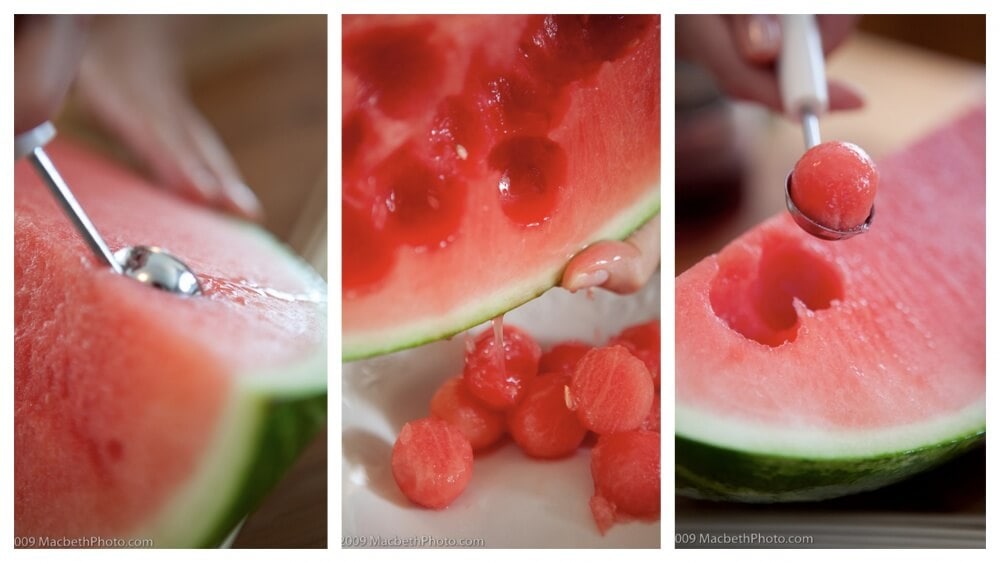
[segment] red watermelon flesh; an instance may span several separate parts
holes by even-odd
[[[907,462],[908,452],[954,454],[951,446],[980,435],[984,426],[985,364],[985,149],[985,110],[979,108],[879,165],[881,180],[876,203],[877,218],[869,234],[833,244],[809,237],[784,213],[757,227],[676,278],[676,376],[678,471],[699,494],[744,500],[820,499],[895,481],[928,464]],[[754,466],[765,455],[771,472],[787,472],[785,483],[798,482],[797,487],[786,490],[747,469],[742,477],[711,468],[710,458],[723,463],[723,450]],[[834,481],[822,481],[832,463],[848,459],[868,476],[862,480],[846,466]],[[793,476],[796,460],[814,463]]]
[[[352,359],[382,353],[454,334],[531,299],[555,284],[568,259],[592,241],[624,237],[658,210],[659,152],[659,20],[653,16],[348,16],[344,17],[343,320],[345,358]]]
[[[220,540],[248,511],[322,421],[325,409],[325,285],[315,273],[257,228],[170,197],[129,172],[68,142],[56,141],[48,152],[113,250],[135,244],[160,245],[186,262],[198,275],[206,294],[186,299],[147,287],[100,267],[28,165],[19,162],[15,170],[15,531],[18,536],[152,538],[158,546],[211,544]],[[287,432],[276,440],[272,432],[279,426]]]

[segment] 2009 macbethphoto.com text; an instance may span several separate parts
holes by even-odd
[[[725,533],[690,533],[679,533],[675,535],[675,542],[678,546],[691,544],[712,545],[808,545],[814,543],[814,537],[807,535],[795,535],[763,534],[758,532],[729,534]]]

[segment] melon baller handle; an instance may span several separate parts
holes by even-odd
[[[56,130],[51,122],[45,122],[40,125],[15,137],[15,159],[27,158],[43,181],[48,187],[77,231],[97,258],[119,274],[124,274],[122,265],[118,262],[101,236],[46,153],[43,148],[55,135]]]
[[[814,15],[809,14],[795,14],[781,16],[782,38],[778,69],[780,90],[784,109],[791,118],[801,121],[806,150],[820,144],[819,116],[827,111],[829,103],[821,38]]]
[[[829,103],[821,38],[814,15],[806,14],[782,15],[782,41],[778,67],[779,85],[784,109],[788,116],[801,122],[805,147],[807,151],[821,142],[819,117],[827,111]],[[841,231],[818,223],[807,216],[797,207],[791,196],[792,170],[785,178],[784,188],[786,208],[798,226],[811,235],[823,240],[832,241],[844,240],[868,230],[874,213],[874,208],[865,223],[851,230]]]

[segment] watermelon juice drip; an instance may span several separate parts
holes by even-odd
[[[220,277],[202,274],[199,278],[205,296],[211,299],[218,299],[227,300],[242,305],[259,298],[272,298],[288,302],[327,303],[326,294],[316,291],[305,293],[295,293],[264,286],[245,279],[241,279],[237,281],[229,280]]]
[[[506,372],[503,331],[503,313],[491,320],[494,338],[494,358],[498,369],[506,378]]]
[[[497,203],[508,220],[528,229],[548,222],[556,210],[569,173],[566,150],[550,137],[569,109],[571,86],[592,80],[604,63],[620,59],[636,49],[649,28],[655,24],[656,16],[554,16],[531,16],[503,65],[496,62],[503,45],[475,51],[465,65],[460,92],[446,95],[447,84],[456,82],[454,66],[448,66],[455,16],[399,25],[394,22],[344,34],[344,67],[357,76],[358,103],[345,114],[343,130],[344,162],[343,226],[345,295],[352,295],[374,287],[391,272],[399,246],[408,246],[420,251],[443,251],[456,238],[466,211],[467,194],[485,183],[495,182]],[[386,151],[374,121],[390,120],[381,130],[409,121],[414,133],[396,149],[374,162],[370,155]],[[524,18],[493,16],[489,22],[519,24]],[[428,127],[425,108],[435,108]]]

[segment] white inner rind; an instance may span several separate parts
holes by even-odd
[[[544,292],[557,284],[564,264],[554,264],[535,275],[525,277],[523,282],[509,286],[485,298],[471,294],[465,304],[445,314],[415,319],[405,324],[382,327],[376,330],[350,332],[343,335],[343,353],[346,360],[358,359],[403,348],[407,346],[430,341],[452,334],[466,326],[494,316]],[[640,220],[651,218],[659,205],[659,184],[649,187],[646,195],[617,215],[591,235],[588,240],[592,242],[613,239],[622,239],[638,227]]]
[[[971,435],[985,428],[985,399],[981,399],[958,411],[934,417],[925,421],[883,428],[863,429],[836,429],[762,423],[729,416],[697,407],[677,403],[675,414],[677,436],[715,446],[753,454],[814,459],[838,459],[871,457],[914,450]]]
[[[142,525],[134,537],[153,539],[155,547],[195,546],[205,542],[205,535],[214,532],[220,520],[228,516],[236,496],[243,494],[244,478],[251,470],[250,465],[258,460],[257,445],[270,400],[290,400],[327,393],[327,350],[323,344],[318,351],[305,360],[277,370],[263,370],[233,375],[233,388],[226,404],[222,407],[214,433],[199,458],[200,462],[184,486],[172,492],[169,501],[155,515],[152,520]],[[239,227],[274,251],[272,256],[279,259],[309,285],[326,292],[325,282],[311,267],[288,247],[263,230],[241,221],[235,221]],[[326,316],[324,304],[317,314]]]
[[[145,524],[133,536],[152,539],[155,547],[194,546],[205,540],[204,536],[214,531],[219,521],[229,515],[235,497],[243,493],[244,478],[252,469],[248,466],[258,459],[256,447],[268,401],[276,398],[289,399],[314,395],[326,392],[327,357],[325,349],[307,360],[277,372],[234,376],[234,388],[220,415],[212,437],[206,445],[198,467],[187,481],[186,485],[173,492],[170,499],[151,521]]]

